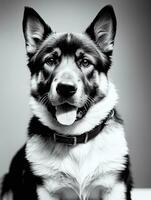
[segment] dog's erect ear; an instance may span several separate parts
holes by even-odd
[[[116,17],[112,6],[111,5],[107,5],[101,10],[93,21],[90,25],[85,31],[88,36],[97,44],[103,52],[112,52],[114,43],[114,40],[116,32]]]
[[[52,31],[51,29],[44,21],[35,10],[29,7],[25,7],[23,21],[23,31],[25,39],[27,51],[28,56],[29,55],[31,55],[35,53],[39,46],[42,42]]]

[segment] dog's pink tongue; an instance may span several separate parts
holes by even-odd
[[[67,125],[71,125],[75,122],[77,114],[77,108],[73,106],[69,105],[67,105],[63,104],[65,105],[60,105],[56,107],[56,116],[57,120],[60,124]]]

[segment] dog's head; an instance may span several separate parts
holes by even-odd
[[[27,7],[25,9],[23,21],[23,29],[26,45],[27,53],[29,60],[28,65],[31,72],[31,95],[41,104],[47,108],[49,112],[51,112],[53,117],[61,124],[66,125],[72,125],[76,120],[80,120],[87,112],[91,106],[104,98],[107,94],[108,86],[107,73],[110,67],[116,29],[116,18],[112,6],[106,6],[101,10],[85,32],[80,34],[68,33],[54,33],[51,29],[38,14],[36,11],[31,8]]]

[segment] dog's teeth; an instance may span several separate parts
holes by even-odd
[[[60,124],[67,125],[71,125],[75,122],[77,115],[77,108],[73,106],[67,106],[59,105],[61,106],[57,106],[56,111],[56,116],[57,120]]]

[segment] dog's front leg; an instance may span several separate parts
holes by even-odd
[[[126,195],[126,190],[127,190],[125,185],[122,181],[121,183],[117,183],[112,189],[107,192],[105,192],[103,199],[104,200],[131,200],[131,198],[127,198]]]

